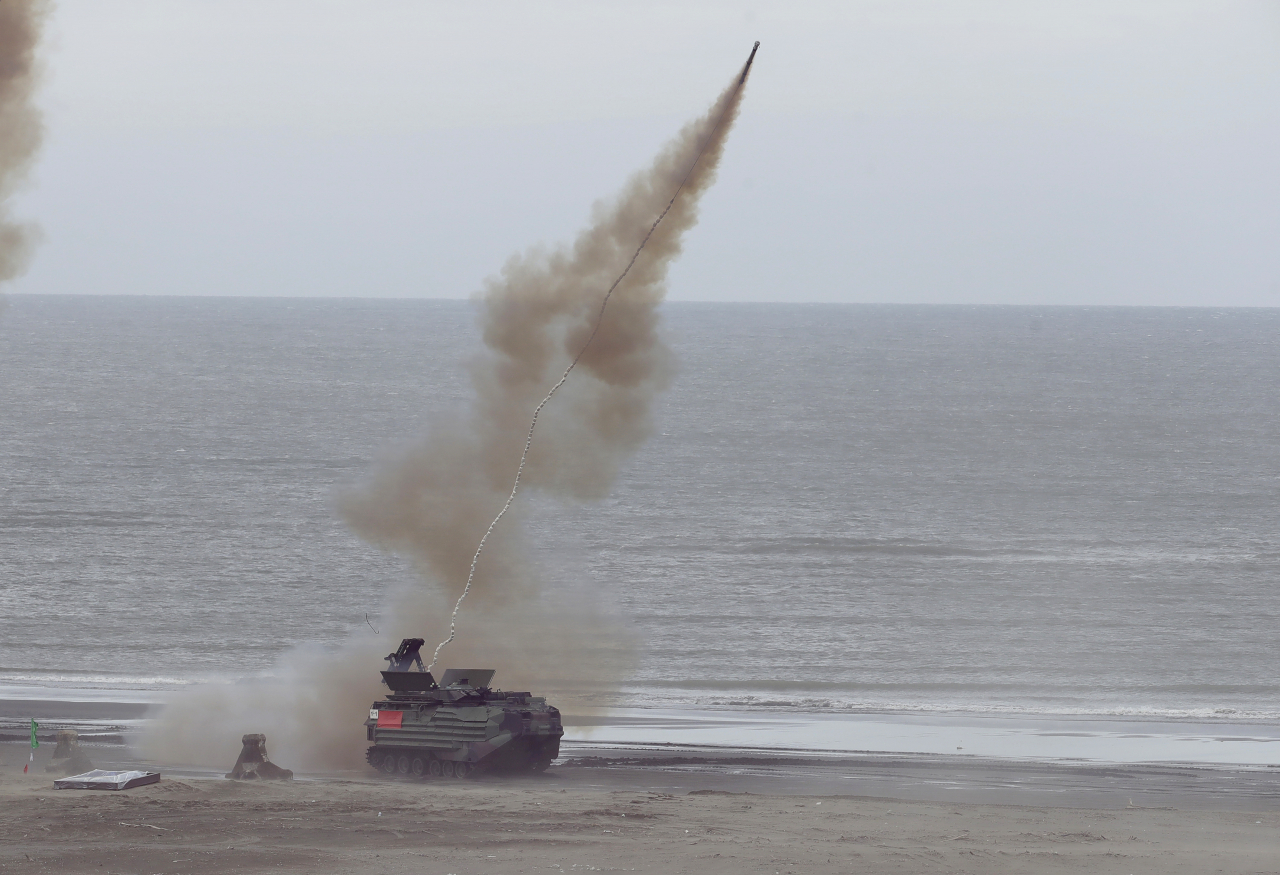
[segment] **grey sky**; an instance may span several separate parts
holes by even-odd
[[[43,226],[45,241],[12,292],[463,297],[518,249],[563,241],[682,123],[708,106],[759,38],[761,55],[720,179],[671,279],[674,299],[725,300],[1280,306],[1280,3],[1185,0],[1081,2],[610,3],[266,0],[61,0],[45,40],[47,143],[17,211]]]

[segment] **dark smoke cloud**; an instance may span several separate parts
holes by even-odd
[[[9,200],[30,167],[40,143],[42,132],[41,117],[33,101],[37,76],[35,51],[43,21],[49,10],[49,3],[44,0],[0,0],[0,285],[16,277],[25,269],[34,234],[31,228],[14,222],[9,211]],[[0,298],[0,309],[5,305]]]
[[[683,181],[685,185],[626,277],[611,297],[598,330],[569,380],[543,412],[522,482],[545,495],[586,502],[604,498],[622,466],[650,434],[652,402],[671,380],[673,357],[660,337],[658,308],[665,295],[668,269],[681,250],[683,236],[696,222],[699,197],[710,187],[740,103],[743,80],[738,76],[703,117],[688,124],[612,201],[597,204],[589,226],[571,245],[514,255],[478,296],[485,348],[471,366],[475,400],[451,419],[436,422],[421,443],[380,466],[367,483],[342,497],[340,511],[356,534],[415,563],[424,583],[392,595],[380,639],[354,639],[336,655],[292,652],[277,670],[279,681],[200,691],[169,706],[149,738],[148,751],[157,758],[191,762],[250,731],[283,736],[271,746],[290,766],[353,766],[362,761],[363,736],[352,729],[379,691],[380,657],[404,636],[425,637],[428,651],[446,636],[453,604],[465,585],[476,545],[511,490],[533,411],[591,335],[605,295]],[[560,707],[589,708],[594,694],[616,688],[634,662],[634,643],[588,587],[547,586],[535,569],[520,521],[527,509],[518,501],[494,532],[477,567],[473,589],[459,616],[459,637],[442,655],[442,665],[493,667],[501,687],[554,695]]]

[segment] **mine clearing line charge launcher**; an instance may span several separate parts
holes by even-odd
[[[404,639],[397,651],[387,656],[389,668],[381,673],[390,694],[372,705],[366,723],[369,764],[387,774],[415,778],[438,777],[463,778],[487,771],[544,771],[558,755],[563,729],[559,710],[527,692],[505,692],[490,688],[494,669],[447,669],[438,682],[424,667],[419,652],[424,639]]]

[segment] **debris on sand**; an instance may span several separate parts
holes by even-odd
[[[115,771],[94,770],[83,774],[77,775],[53,781],[55,789],[118,790],[124,790],[159,782],[160,773],[139,770]]]
[[[232,771],[225,776],[229,779],[238,780],[292,780],[293,772],[276,765],[269,760],[265,746],[266,738],[264,734],[245,734],[242,739],[242,750]]]
[[[94,770],[94,766],[87,754],[80,746],[77,731],[72,729],[58,730],[56,737],[57,741],[52,760],[45,766],[45,771],[62,776],[73,775]]]

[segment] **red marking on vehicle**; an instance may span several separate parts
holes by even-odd
[[[380,710],[378,713],[377,727],[382,728],[402,728],[403,712],[397,711]]]

